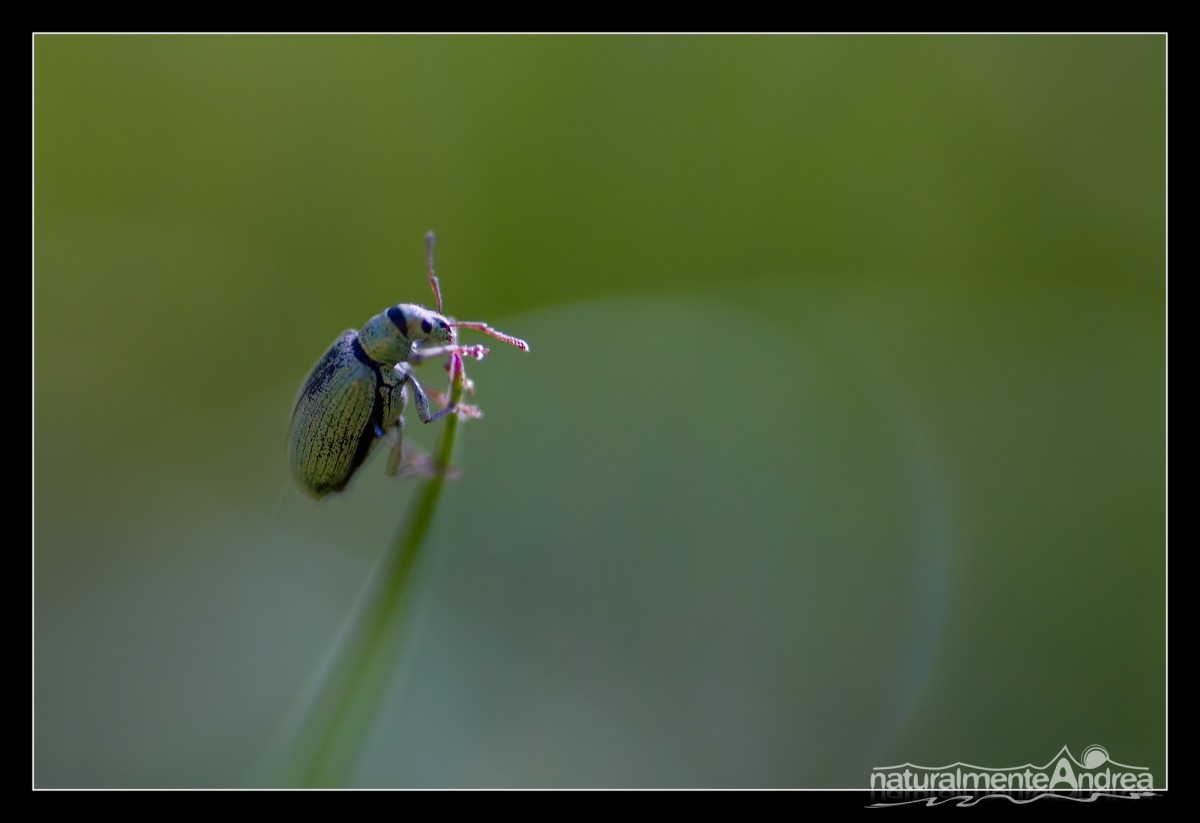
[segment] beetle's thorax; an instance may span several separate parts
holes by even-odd
[[[358,334],[359,342],[366,354],[373,360],[382,364],[393,364],[406,361],[414,343],[424,346],[447,344],[454,342],[454,331],[444,316],[416,304],[398,304],[371,318]]]

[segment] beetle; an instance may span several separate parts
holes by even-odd
[[[426,392],[414,374],[413,367],[423,361],[455,353],[482,360],[489,350],[482,345],[458,346],[457,329],[474,329],[529,352],[528,342],[500,332],[485,323],[456,321],[442,314],[442,296],[433,265],[434,233],[426,234],[428,278],[436,300],[436,312],[416,304],[396,304],[368,320],[360,330],[346,330],[332,344],[309,373],[296,398],[287,435],[287,451],[291,473],[301,489],[316,500],[344,488],[382,438],[395,437],[385,472],[396,475],[403,456],[404,411],[407,401],[407,387],[411,384],[421,422],[432,422],[457,409],[452,404],[432,413]],[[458,406],[460,412],[470,407]]]

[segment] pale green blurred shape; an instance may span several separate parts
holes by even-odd
[[[435,228],[447,310],[530,338],[529,356],[503,347],[472,370],[487,417],[465,427],[461,481],[449,490],[425,556],[404,668],[355,781],[362,786],[866,786],[870,768],[898,762],[1017,765],[1095,744],[1165,780],[1165,45],[1162,37],[52,37],[35,37],[34,248],[35,785],[44,786],[248,785],[266,779],[269,738],[317,665],[413,492],[369,463],[345,497],[313,505],[287,484],[283,436],[295,388],[333,336],[395,302],[427,301],[421,235]]]

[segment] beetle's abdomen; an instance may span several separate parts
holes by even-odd
[[[356,332],[347,331],[333,343],[313,369],[297,397],[289,430],[288,452],[291,471],[298,484],[316,498],[344,488],[354,471],[364,460],[375,440],[379,414],[377,407],[377,372],[355,348]]]

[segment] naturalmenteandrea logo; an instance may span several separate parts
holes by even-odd
[[[898,793],[893,802],[908,802],[919,799],[916,795],[943,792],[1023,793],[1033,795],[1066,792],[1150,792],[1153,788],[1153,779],[1148,767],[1130,766],[1114,761],[1103,747],[1094,744],[1083,751],[1081,758],[1075,758],[1065,746],[1043,766],[1029,765],[1006,768],[990,768],[961,763],[938,767],[925,767],[907,763],[895,766],[876,767],[871,774],[870,787],[873,792]]]

